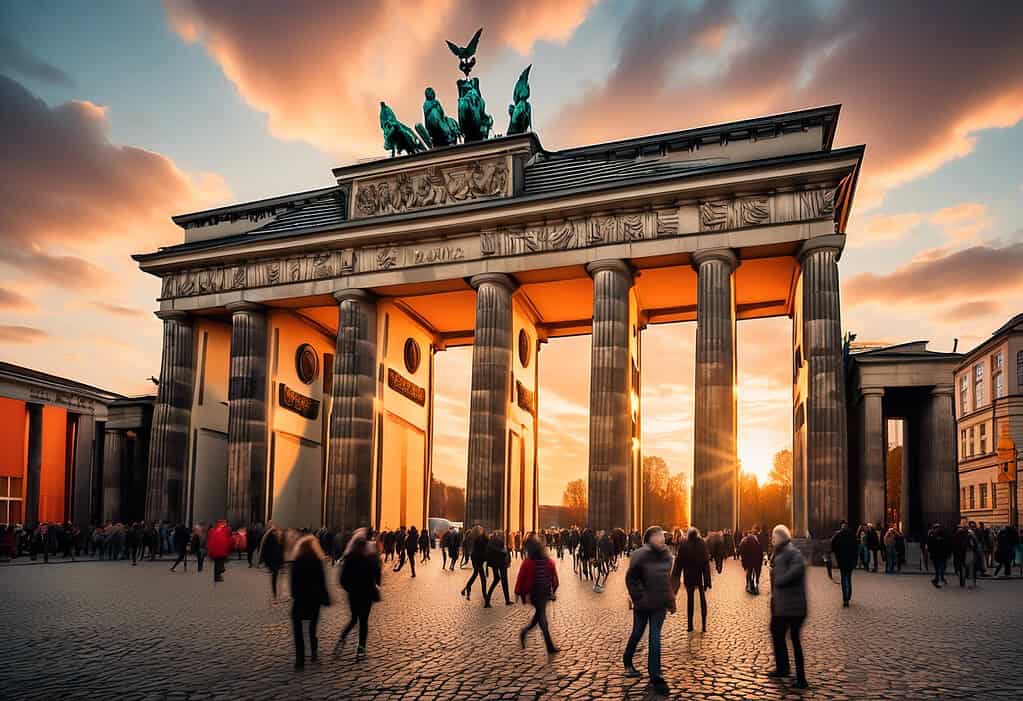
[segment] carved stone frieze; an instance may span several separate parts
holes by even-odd
[[[480,248],[482,256],[504,256],[565,250],[610,244],[647,240],[677,232],[661,230],[661,220],[655,211],[630,212],[576,218],[520,227],[504,227],[480,233]]]
[[[356,181],[354,185],[354,199],[353,218],[395,214],[476,200],[483,200],[511,196],[511,182],[506,158],[502,156],[452,165],[438,166],[409,171],[382,178],[371,178]]]
[[[177,272],[163,277],[161,298],[171,298],[210,294],[296,282],[304,282],[337,277],[355,272],[355,253],[352,248],[277,259],[263,259],[236,264]]]
[[[699,231],[724,231],[762,225],[823,218],[834,215],[837,188],[818,188],[809,190],[775,193],[706,201],[699,203]]]

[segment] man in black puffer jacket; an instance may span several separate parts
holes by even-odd
[[[625,578],[633,609],[633,627],[623,657],[627,677],[640,677],[632,662],[635,650],[648,624],[650,629],[648,644],[648,674],[657,694],[669,695],[669,688],[661,674],[661,629],[668,611],[675,612],[675,599],[670,580],[673,558],[665,543],[664,532],[659,526],[650,526],[644,536],[644,545],[631,555]]]

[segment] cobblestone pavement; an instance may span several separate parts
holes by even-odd
[[[537,632],[520,651],[515,634],[531,614],[528,606],[505,606],[495,591],[495,609],[482,609],[478,587],[470,604],[457,594],[469,571],[442,572],[436,558],[415,578],[385,570],[383,601],[372,610],[368,662],[356,665],[353,641],[336,661],[329,655],[348,613],[333,570],[329,573],[335,604],[323,612],[320,629],[323,663],[295,674],[288,604],[270,605],[268,573],[231,560],[224,583],[213,587],[211,570],[170,573],[166,562],[131,564],[98,562],[0,569],[0,619],[6,628],[0,639],[0,697],[11,699],[446,699],[652,698],[646,679],[625,679],[620,658],[632,618],[625,601],[624,566],[614,573],[603,595],[573,576],[570,559],[558,564],[563,587],[551,611],[551,628],[562,653],[548,660]],[[1023,694],[1022,582],[982,581],[978,591],[933,588],[926,577],[856,573],[852,607],[840,608],[840,589],[819,567],[810,571],[810,617],[803,631],[811,689],[802,693],[764,675],[772,666],[768,621],[768,586],[760,597],[747,596],[739,563],[730,561],[709,595],[709,632],[687,634],[684,613],[669,617],[664,626],[663,665],[675,698],[720,701],[746,699],[1019,699]],[[640,647],[635,663],[645,672],[645,647]]]

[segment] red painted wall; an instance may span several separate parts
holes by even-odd
[[[6,398],[0,398],[0,476],[20,477],[24,478],[25,474],[27,454],[27,417],[25,405],[23,401]]]
[[[40,483],[39,520],[51,522],[64,520],[65,471],[67,424],[67,410],[57,407],[43,406],[43,434],[42,461]]]

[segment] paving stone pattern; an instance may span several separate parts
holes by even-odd
[[[563,652],[548,660],[537,630],[521,652],[515,635],[531,614],[529,606],[505,606],[496,591],[494,609],[483,609],[478,586],[469,604],[457,593],[470,571],[441,572],[439,558],[418,569],[418,578],[385,570],[383,601],[372,610],[368,660],[355,663],[353,638],[339,660],[329,656],[349,611],[332,568],[328,574],[335,603],[320,618],[321,664],[294,673],[289,604],[270,605],[268,573],[232,559],[224,583],[213,586],[211,570],[169,573],[167,562],[89,562],[0,568],[0,622],[0,697],[7,699],[480,699],[652,699],[646,679],[625,679],[620,659],[631,621],[624,586],[624,566],[613,574],[603,595],[575,577],[568,558],[559,564],[562,587],[550,613],[552,631]],[[833,701],[871,699],[1020,699],[1023,693],[1022,581],[982,581],[979,590],[934,589],[926,577],[856,573],[852,608],[840,608],[840,589],[819,567],[810,571],[810,616],[803,631],[811,689],[801,693],[764,675],[772,668],[766,576],[763,596],[747,596],[739,563],[729,561],[709,593],[709,632],[687,634],[684,613],[669,617],[664,627],[663,666],[674,698],[724,701],[750,699],[824,699]],[[636,654],[637,667],[646,670],[645,644]]]

